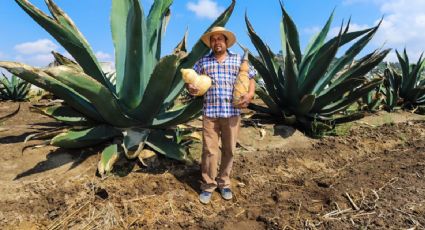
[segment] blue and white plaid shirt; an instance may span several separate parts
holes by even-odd
[[[204,96],[203,114],[208,117],[215,118],[226,118],[240,115],[240,109],[234,107],[232,103],[233,97],[233,90],[240,67],[243,58],[239,55],[228,51],[226,58],[222,63],[219,63],[212,52],[196,62],[193,68],[198,74],[204,74],[209,76],[212,80],[212,84],[210,88]],[[249,72],[249,78],[252,79],[257,73],[255,69],[250,65]]]

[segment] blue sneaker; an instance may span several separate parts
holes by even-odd
[[[222,188],[224,189],[220,189],[220,192],[223,199],[227,200],[231,200],[233,197],[232,192],[230,188]]]
[[[203,204],[208,204],[211,200],[212,193],[211,192],[203,191],[202,191],[199,196],[199,201]]]

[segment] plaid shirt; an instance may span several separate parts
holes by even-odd
[[[233,95],[233,90],[242,60],[241,56],[228,51],[228,54],[223,62],[219,63],[212,52],[196,62],[193,68],[198,74],[205,74],[212,78],[212,84],[210,88],[204,96],[204,101],[203,112],[204,116],[215,118],[226,118],[240,115],[240,109],[235,108],[232,103]],[[256,70],[250,65],[249,76],[250,80],[257,74]]]

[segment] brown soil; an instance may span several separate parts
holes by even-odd
[[[28,111],[29,103],[23,103],[20,114],[1,125],[0,140],[0,184],[0,229],[43,229],[47,228],[94,229],[140,229],[302,229],[425,229],[425,122],[422,117],[406,113],[372,115],[357,123],[343,136],[311,139],[288,127],[267,125],[247,121],[241,131],[240,143],[233,173],[234,200],[225,201],[215,192],[211,204],[202,206],[197,200],[200,176],[198,164],[188,166],[160,157],[150,160],[149,167],[141,167],[133,162],[122,162],[117,169],[120,176],[113,176],[103,180],[95,175],[99,148],[69,151],[48,146],[28,149],[22,154],[23,141],[28,134],[60,125],[50,119]],[[0,103],[0,116],[17,107],[15,103]],[[26,144],[41,144],[41,140],[33,140]]]

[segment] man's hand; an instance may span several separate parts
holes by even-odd
[[[247,108],[249,104],[252,100],[254,95],[249,93],[247,94],[246,94],[240,97],[240,101],[238,105],[239,108]]]
[[[191,95],[195,96],[199,91],[198,87],[197,89],[193,84],[186,84],[186,88]]]

